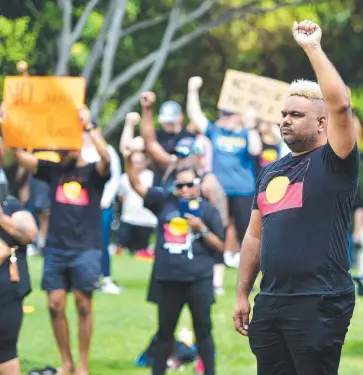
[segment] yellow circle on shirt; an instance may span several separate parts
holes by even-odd
[[[169,226],[169,230],[170,234],[175,236],[179,236],[187,234],[188,230],[188,224],[186,220],[182,218],[174,218],[170,221]]]
[[[75,199],[79,197],[81,193],[82,187],[78,182],[74,181],[72,182],[71,182],[63,184],[63,189],[65,196],[69,199]]]
[[[266,198],[268,202],[272,204],[275,203],[279,202],[285,195],[287,190],[287,188],[290,182],[289,178],[285,176],[280,176],[272,179],[269,183],[266,189]]]

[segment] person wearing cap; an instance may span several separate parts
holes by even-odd
[[[230,221],[229,229],[236,231],[239,243],[243,240],[249,221],[255,185],[254,157],[260,154],[262,150],[261,138],[255,128],[254,113],[252,109],[246,112],[243,118],[239,115],[223,109],[219,113],[219,119],[215,122],[209,121],[203,113],[200,106],[199,91],[203,83],[201,77],[191,77],[188,86],[187,109],[188,117],[196,126],[199,132],[203,133],[212,141],[213,149],[213,171],[223,187],[228,199]],[[234,249],[226,248],[225,259],[226,265],[237,266],[234,257],[239,257],[239,253],[235,253]],[[227,242],[229,237],[227,233]]]
[[[92,122],[88,108],[84,106],[78,109],[78,114],[84,131],[89,132],[92,142],[101,158],[97,163],[89,163],[82,158],[81,150],[72,150],[60,152],[60,163],[55,163],[50,161],[38,160],[33,154],[21,149],[11,149],[15,161],[29,172],[50,185],[51,204],[47,242],[44,251],[44,267],[42,285],[48,296],[48,304],[54,335],[56,339],[62,363],[57,375],[71,374],[75,372],[75,366],[70,347],[69,334],[66,313],[66,302],[67,292],[74,292],[79,324],[79,361],[77,374],[82,375],[88,374],[88,359],[93,327],[92,300],[93,291],[97,288],[101,271],[102,240],[101,233],[101,214],[100,205],[104,187],[110,176],[110,157],[105,140]],[[6,117],[6,107],[2,104],[0,116],[2,122]]]
[[[166,101],[161,106],[159,110],[158,119],[162,128],[152,132],[146,131],[150,128],[141,127],[141,134],[144,139],[146,152],[151,156],[154,167],[154,186],[162,185],[163,175],[166,169],[161,166],[162,162],[157,159],[154,160],[152,155],[156,154],[152,151],[153,143],[156,140],[161,148],[170,153],[174,150],[176,143],[183,138],[188,137],[195,138],[194,134],[186,130],[183,124],[183,115],[181,106],[177,103],[173,101]],[[154,93],[148,93],[148,96],[153,97],[153,106],[143,106],[143,102],[145,104],[141,99],[142,111],[142,124],[146,122],[154,125],[153,118],[152,107],[154,106],[156,99]],[[141,93],[141,98],[143,98],[145,93]]]

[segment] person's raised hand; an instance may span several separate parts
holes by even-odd
[[[188,82],[188,90],[191,91],[197,91],[202,87],[203,83],[203,81],[201,77],[197,76],[193,77],[191,77]]]
[[[299,23],[295,21],[292,30],[293,36],[295,40],[302,48],[315,47],[319,47],[321,42],[322,34],[321,28],[317,24],[309,20],[305,20]]]
[[[156,102],[156,96],[154,92],[146,91],[148,92],[145,92],[141,93],[140,98],[140,103],[143,108],[150,108],[154,106]]]
[[[130,112],[126,114],[125,120],[125,124],[133,126],[135,126],[140,122],[140,118],[141,118],[139,113],[135,112]]]

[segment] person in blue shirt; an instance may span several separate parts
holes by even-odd
[[[228,111],[220,111],[218,120],[214,122],[209,121],[203,113],[201,109],[199,97],[199,90],[203,82],[200,77],[192,77],[189,81],[188,87],[187,110],[188,117],[197,127],[199,132],[203,133],[211,140],[213,147],[213,168],[212,172],[216,175],[224,190],[228,198],[229,214],[230,219],[229,224],[229,229],[235,227],[239,243],[242,242],[250,217],[250,210],[255,189],[255,169],[253,156],[260,155],[262,148],[261,139],[257,130],[255,128],[254,115],[251,111],[245,114],[244,119],[239,115]],[[226,247],[225,258],[227,265],[232,265],[232,259],[231,248]],[[229,242],[227,233],[227,243]]]

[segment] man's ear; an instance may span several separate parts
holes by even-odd
[[[324,116],[320,116],[320,118],[319,116],[317,120],[318,122],[318,133],[323,133],[327,126],[327,118]]]

